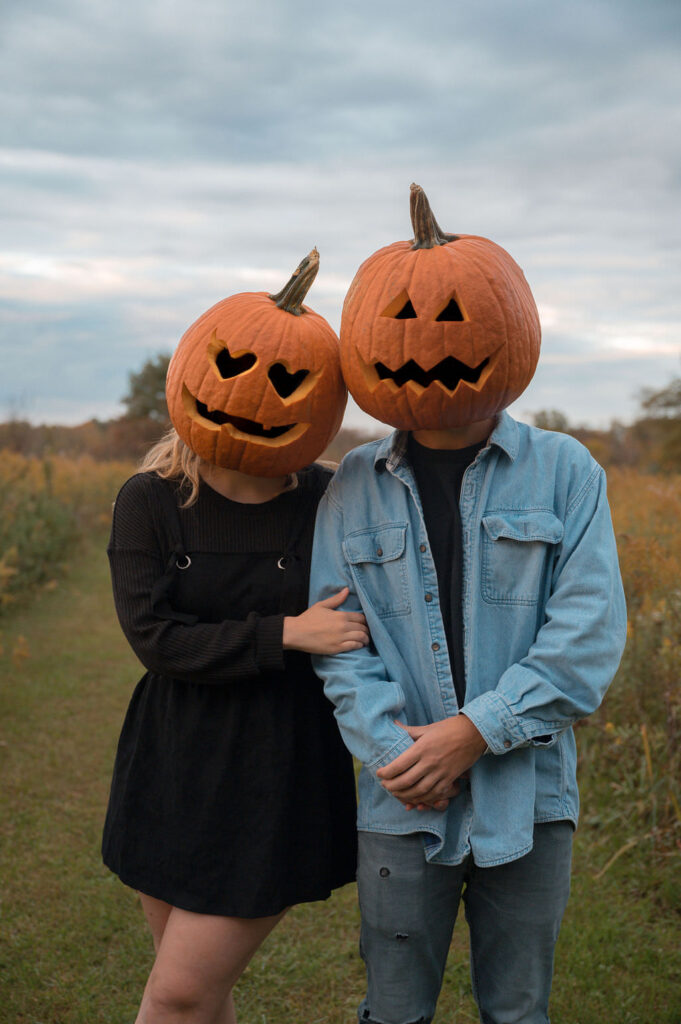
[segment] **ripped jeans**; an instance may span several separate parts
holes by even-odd
[[[427,863],[420,834],[401,836],[359,832],[358,890],[362,918],[360,948],[367,970],[367,996],[359,1007],[358,1018],[362,1024],[429,1024],[434,1015],[459,904],[462,897],[470,933],[472,985],[482,1024],[548,1024],[548,1005],[553,969],[554,949],[569,892],[573,827],[567,820],[534,825],[534,849],[524,857],[495,867],[478,868],[470,858],[456,866]]]

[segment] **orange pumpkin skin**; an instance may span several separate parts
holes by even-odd
[[[361,265],[345,298],[341,326],[341,364],[348,389],[359,406],[376,418],[404,430],[455,428],[492,417],[519,397],[533,376],[539,356],[541,331],[535,301],[521,269],[504,249],[483,237],[443,235],[433,217],[435,243],[415,248],[412,241],[399,241],[376,252]],[[416,243],[424,230],[414,223]],[[431,217],[424,193],[419,190]],[[404,310],[408,298],[412,308]],[[447,318],[460,313],[461,319]],[[449,306],[453,298],[457,308]]]
[[[170,418],[181,439],[205,461],[256,476],[273,477],[289,474],[316,460],[339,429],[348,395],[340,371],[338,338],[325,319],[299,302],[294,313],[277,306],[275,296],[257,292],[232,295],[210,308],[185,332],[169,365],[165,388]]]

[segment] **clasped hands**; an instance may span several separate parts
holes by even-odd
[[[424,726],[411,726],[396,722],[415,742],[390,763],[377,771],[377,777],[384,788],[402,802],[407,810],[432,808],[443,811],[460,790],[460,779],[466,777],[469,769],[485,751],[487,744],[475,725],[462,713]]]

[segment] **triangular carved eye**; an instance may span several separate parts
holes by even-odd
[[[268,376],[278,394],[283,398],[287,398],[294,393],[308,375],[309,371],[305,369],[290,373],[282,363],[274,363],[268,371]]]
[[[447,305],[436,318],[436,322],[451,321],[463,321],[466,319],[461,310],[456,300],[452,297]]]
[[[385,317],[400,319],[406,319],[417,318],[417,314],[406,290],[403,290],[398,296],[391,301],[381,315]]]
[[[215,358],[215,363],[222,379],[229,379],[237,376],[249,369],[256,363],[257,358],[253,353],[247,352],[233,358],[225,346],[219,352]]]
[[[404,306],[402,308],[395,316],[396,319],[401,319],[416,318],[417,315],[411,302],[412,301],[408,299]]]

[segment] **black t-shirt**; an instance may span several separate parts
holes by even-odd
[[[415,476],[422,504],[426,528],[437,573],[442,618],[448,646],[451,669],[459,706],[463,706],[465,693],[465,675],[463,649],[462,584],[463,564],[461,523],[459,505],[460,490],[465,471],[485,444],[484,441],[462,449],[432,449],[419,444],[410,432],[408,440],[407,454]]]

